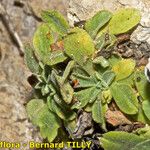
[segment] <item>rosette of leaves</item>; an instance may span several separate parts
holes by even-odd
[[[29,68],[33,73],[32,77],[34,80],[32,85],[35,90],[35,97],[27,105],[28,116],[33,123],[40,128],[41,134],[43,138],[47,138],[51,143],[57,136],[59,128],[64,126],[67,130],[71,129],[72,133],[75,127],[74,123],[77,121],[76,112],[80,109],[84,109],[84,111],[92,112],[92,117],[95,122],[99,123],[102,128],[106,131],[105,120],[105,113],[108,108],[108,105],[113,99],[116,103],[121,111],[129,115],[134,115],[138,113],[138,102],[131,84],[126,84],[123,82],[133,74],[135,67],[135,62],[131,60],[126,60],[119,58],[112,57],[110,60],[106,60],[103,56],[99,56],[98,53],[101,49],[106,49],[114,45],[118,34],[126,33],[138,24],[140,20],[140,16],[138,11],[134,9],[123,9],[114,14],[106,10],[100,11],[91,18],[92,19],[87,20],[83,28],[76,27],[74,28],[69,28],[69,24],[61,14],[56,11],[43,11],[42,14],[43,23],[37,28],[33,38],[33,49],[31,45],[26,45],[25,55],[26,63]],[[115,33],[115,26],[117,24],[117,30]],[[121,67],[126,65],[126,70]],[[146,107],[144,107],[146,111]]]
[[[100,71],[101,73],[97,72],[100,70],[96,70],[90,75],[85,72],[77,67],[77,65],[74,69],[72,73],[71,78],[73,81],[77,81],[77,85],[75,85],[74,100],[75,98],[76,102],[72,107],[72,109],[78,109],[85,108],[86,111],[88,111],[92,112],[92,116],[94,121],[102,125],[104,130],[105,128],[104,113],[103,111],[106,106],[106,103],[109,103],[111,99],[110,86],[113,81],[115,77],[115,73],[113,71],[109,70],[109,68],[106,64],[107,68],[105,72],[103,73]],[[103,57],[102,59],[99,63],[103,64],[103,66],[106,62],[109,63]],[[89,110],[86,110],[86,107],[87,105]]]
[[[49,141],[53,141],[54,139],[57,135],[57,131],[58,129],[61,125],[62,124],[60,119],[65,120],[72,120],[76,117],[76,113],[70,109],[69,104],[71,103],[73,94],[73,89],[70,85],[67,79],[69,73],[71,69],[74,64],[74,61],[70,61],[70,63],[68,63],[68,66],[64,72],[63,76],[60,76],[56,70],[42,63],[38,63],[36,58],[34,55],[32,48],[27,45],[26,48],[26,61],[29,67],[34,74],[30,77],[29,78],[30,83],[31,83],[35,90],[35,94],[37,98],[30,101],[27,105],[27,111],[30,119],[32,120],[33,124],[34,124],[40,127],[41,135],[45,138],[47,137]],[[51,128],[49,127],[52,123],[53,125]],[[53,132],[50,131],[53,130]]]

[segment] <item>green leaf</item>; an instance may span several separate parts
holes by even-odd
[[[47,64],[53,66],[51,65],[56,65],[56,64],[64,62],[67,58],[67,57],[64,53],[63,51],[59,50],[57,51],[56,51],[51,52],[51,54],[46,62]]]
[[[112,67],[118,63],[118,62],[122,60],[122,59],[119,55],[113,54],[114,55],[110,55],[112,56],[108,59]]]
[[[142,128],[138,128],[135,132],[137,134],[141,137],[145,138],[146,139],[150,139],[150,126],[147,125]]]
[[[102,103],[105,103],[103,104],[108,103],[109,104],[110,103],[112,99],[112,95],[110,90],[109,89],[107,90],[102,91],[101,98]]]
[[[89,76],[91,77],[83,75],[77,73],[73,73],[71,77],[72,80],[77,80],[79,84],[75,87],[78,88],[86,88],[96,86],[98,82],[97,77],[96,79],[95,75]]]
[[[75,64],[75,62],[74,61],[70,61],[67,65],[65,70],[63,74],[63,76],[62,79],[63,77],[62,83],[64,83],[67,79]]]
[[[124,84],[123,84],[116,83],[112,84],[111,88],[111,92],[114,99],[117,105],[121,110],[122,111],[127,114],[136,114],[138,111],[138,101],[136,96],[132,88],[128,85]]]
[[[70,104],[72,100],[74,91],[70,84],[68,83],[70,82],[65,82],[61,87],[60,85],[60,90],[63,100],[68,104]]]
[[[54,114],[49,110],[47,106],[43,101],[44,100],[38,99],[34,99],[30,101],[27,105],[27,112],[30,119],[35,125],[40,127],[40,131],[43,138],[48,138],[49,142],[52,142],[55,138],[57,135],[58,128],[60,127],[60,122],[55,114]]]
[[[106,34],[104,33],[103,32],[101,36],[100,34],[99,38],[98,36],[96,40],[96,44],[95,48],[99,51],[100,51],[105,47],[106,39]]]
[[[64,78],[60,76],[59,77],[56,73],[55,76],[55,77],[59,87],[60,91],[60,93],[64,101],[68,104],[70,104],[72,100],[74,91],[72,87],[71,86],[68,81],[65,81],[64,83]]]
[[[40,67],[39,66],[38,61],[34,54],[34,50],[32,48],[28,43],[26,46],[25,44],[25,60],[26,64],[30,70],[32,72],[38,74],[39,72]]]
[[[124,79],[117,81],[120,83],[122,83],[130,85],[131,87],[135,87],[135,83],[134,80],[135,76],[135,72],[134,71],[131,75]]]
[[[96,57],[93,61],[94,64],[99,64],[104,68],[109,67],[109,62],[102,56],[98,56],[100,57]]]
[[[75,120],[69,121],[64,121],[64,124],[66,129],[69,133],[72,138],[74,138],[74,135],[73,134],[76,129],[77,125],[77,123],[76,118]]]
[[[92,109],[93,103],[88,103],[84,108],[85,111],[88,112],[92,112]]]
[[[146,140],[142,142],[141,142],[138,144],[133,148],[130,150],[149,150],[150,148],[150,140]]]
[[[44,22],[45,21],[50,26],[53,31],[59,33],[60,35],[64,35],[66,34],[68,29],[69,29],[69,25],[68,23],[62,15],[58,12],[54,10],[50,10],[46,11],[43,11],[41,15]]]
[[[141,137],[131,133],[123,132],[115,131],[111,131],[109,132],[104,134],[102,138],[100,140],[101,144],[102,142],[102,147],[106,150],[129,150],[127,149],[132,150],[138,143],[139,145],[139,143],[144,141],[144,138]],[[140,150],[139,148],[138,150]]]
[[[136,64],[134,60],[130,59],[124,59],[120,61],[112,67],[112,70],[115,72],[116,76],[116,81],[124,79],[130,76],[133,72]]]
[[[100,90],[95,87],[90,87],[92,88],[88,88],[75,93],[74,96],[74,98],[78,100],[78,103],[72,106],[72,109],[77,108],[77,109],[85,107],[88,103],[92,103],[96,98],[100,91]]]
[[[133,119],[139,122],[141,122],[145,124],[149,124],[150,122],[146,116],[143,110],[141,105],[139,105],[138,109],[138,113],[132,117],[134,118]]]
[[[140,95],[143,99],[144,100],[150,100],[150,90],[149,92],[150,88],[150,85],[146,78],[144,74],[144,71],[136,71],[135,74],[135,81],[136,87]]]
[[[54,98],[49,98],[47,102],[49,109],[51,110],[58,115],[61,119],[66,120],[72,120],[76,117],[76,113],[69,109],[64,105],[59,105],[56,101],[56,97],[57,99],[56,95],[54,100]]]
[[[101,11],[100,11],[93,16],[92,18],[87,21],[85,25],[85,29],[93,39],[94,39],[99,30],[111,19],[112,15],[112,13],[108,11],[104,10],[103,10]]]
[[[96,42],[96,50],[97,48],[99,52],[100,51],[105,48],[105,51],[109,50],[109,48],[110,48],[115,44],[117,40],[116,36],[112,35],[114,34],[109,34],[107,30],[106,32],[102,33],[103,34],[99,37],[97,37]]]
[[[49,85],[43,85],[41,89],[41,92],[43,96],[47,95],[50,91],[49,87],[47,86]]]
[[[92,117],[94,121],[98,123],[103,124],[104,120],[103,111],[102,112],[102,107],[100,99],[97,99],[94,103],[92,109]]]
[[[113,17],[112,18],[109,23],[109,32],[112,34],[116,35],[128,32],[130,30],[134,27],[139,23],[141,18],[140,15],[140,11],[136,9],[132,8],[124,8],[126,9],[121,9],[114,13]]]
[[[111,71],[107,70],[109,71],[104,72],[102,76],[103,80],[105,81],[107,85],[110,85],[113,81],[114,80],[116,75],[115,74],[114,72],[110,70]]]
[[[64,38],[64,46],[65,52],[68,56],[74,60],[81,66],[89,73],[93,72],[94,69],[92,67],[92,61],[90,60],[94,54],[95,50],[93,41],[89,35],[82,29],[77,28],[73,28],[72,30],[71,28],[69,35]]]
[[[150,101],[145,100],[145,101],[142,102],[142,108],[144,112],[144,113],[149,120],[150,120]]]
[[[50,63],[49,62],[50,57],[51,53],[51,49],[50,46],[53,42],[53,37],[50,29],[48,25],[46,24],[41,24],[37,29],[34,35],[33,40],[33,44],[35,51],[35,52],[37,55],[39,59],[40,60],[46,64]]]

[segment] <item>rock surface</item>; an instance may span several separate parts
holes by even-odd
[[[148,0],[70,0],[68,13],[68,17],[71,25],[73,26],[74,22],[80,21],[81,20],[85,20],[91,17],[97,12],[100,10],[105,9],[109,10],[113,12],[118,9],[126,7],[130,7],[139,9],[141,13],[141,21],[138,27],[133,33],[131,37],[131,40],[136,43],[139,44],[142,42],[148,42],[149,45],[150,43],[150,1]]]

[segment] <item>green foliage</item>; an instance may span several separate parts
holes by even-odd
[[[38,62],[38,61],[35,56],[34,53],[34,51],[32,47],[28,44],[26,45],[25,46],[25,57],[26,65],[27,65],[31,72],[36,73],[38,74],[39,72],[39,67],[40,69]]]
[[[41,136],[42,134],[43,138],[48,138],[49,142],[52,142],[55,138],[57,135],[58,128],[60,127],[61,123],[58,117],[48,109],[47,105],[45,104],[43,100],[39,99],[34,99],[30,101],[27,105],[27,112],[29,117],[33,123],[34,124],[40,128]]]
[[[87,32],[82,29],[78,28],[75,28],[71,29],[68,35],[64,39],[64,43],[65,53],[72,59],[76,61],[79,65],[83,66],[87,66],[88,67],[84,67],[87,72],[92,70],[91,67],[89,69],[87,62],[88,62],[90,58],[91,59],[93,54],[94,54],[95,49],[94,47],[94,43],[90,36],[87,33]]]
[[[134,114],[138,113],[138,101],[135,94],[134,93],[133,89],[128,85],[119,83],[114,83],[111,88],[111,91],[114,99],[119,108],[125,113],[128,114]]]
[[[97,51],[101,51],[102,49],[106,49],[108,51],[111,47],[112,49],[113,44],[114,46],[117,41],[117,39],[115,35],[108,33],[108,31],[105,32],[101,34],[101,35],[96,38],[96,43],[95,41],[96,45],[95,48],[99,50]]]
[[[134,60],[130,59],[125,59],[127,60],[123,59],[121,61],[117,61],[119,62],[113,66],[112,69],[116,74],[116,79],[117,81],[120,80],[124,79],[128,77],[133,73],[135,66],[136,65]]]
[[[67,56],[60,50],[56,51],[51,52],[51,54],[48,59],[46,63],[46,64],[51,65],[55,65],[59,63],[64,62],[67,58]]]
[[[96,57],[93,61],[94,64],[99,64],[104,68],[109,67],[109,62],[102,56],[98,56],[100,57]]]
[[[107,23],[108,23],[108,22],[111,18],[112,17],[112,13],[108,11],[104,10],[100,11],[87,21],[85,25],[85,29],[93,39],[94,39],[100,29]]]
[[[150,84],[148,83],[146,78],[144,74],[143,75],[143,71],[136,71],[135,75],[134,79],[135,77],[135,81],[136,87],[139,93],[143,99],[144,100],[149,100],[150,102],[150,94],[149,90],[150,88]]]
[[[150,144],[150,140],[146,140],[142,142],[141,142],[138,144],[133,148],[131,149],[134,150],[142,150],[140,149],[145,150],[149,150]]]
[[[142,106],[144,113],[149,120],[150,120],[150,108],[149,110],[150,106],[150,101],[145,100],[145,101],[142,102]]]
[[[97,97],[97,99],[94,103],[92,107],[92,117],[95,122],[102,124],[104,124],[104,117],[102,108],[101,99],[98,99]]]
[[[48,64],[48,60],[50,56],[51,52],[51,50],[50,46],[53,42],[53,37],[50,27],[46,24],[41,24],[37,29],[34,35],[33,40],[33,44],[34,48],[39,60],[44,62],[44,63]]]
[[[69,29],[69,25],[68,23],[62,15],[58,12],[54,10],[51,10],[47,11],[43,11],[41,15],[44,22],[45,20],[46,24],[47,22],[48,24],[53,31],[59,33],[60,35],[64,35],[66,34],[68,29]]]
[[[34,87],[36,99],[29,101],[27,105],[27,112],[32,123],[40,128],[41,135],[52,143],[58,135],[58,128],[63,127],[68,131],[67,133],[68,137],[74,139],[74,132],[78,127],[78,118],[76,113],[81,109],[90,113],[94,122],[96,122],[105,132],[107,131],[106,120],[105,116],[107,111],[114,102],[122,113],[129,116],[132,121],[140,121],[149,124],[150,120],[149,111],[150,99],[149,90],[149,85],[144,75],[143,71],[138,71],[135,62],[131,59],[123,59],[116,55],[112,55],[108,60],[98,53],[103,50],[108,52],[117,41],[117,34],[126,33],[138,24],[140,20],[140,16],[138,11],[130,8],[131,9],[123,9],[113,14],[105,10],[100,11],[85,23],[84,29],[78,28],[70,28],[67,22],[61,14],[55,11],[42,11],[42,18],[45,22],[38,27],[33,38],[33,45],[34,49],[28,45],[26,46],[25,55],[26,63],[29,68],[34,74]],[[112,150],[127,149],[136,150],[140,148],[144,149],[143,145],[149,146],[149,140],[140,136],[135,135],[122,132],[109,132],[104,134],[100,141],[105,150],[114,149]]]
[[[123,132],[116,131],[112,131],[112,132],[105,133],[101,139],[100,141],[102,145],[102,147],[106,150],[112,150],[110,149],[117,150],[128,150],[126,149],[133,150],[137,150],[136,148],[140,147],[139,146],[139,145],[143,147],[140,148],[143,150],[144,147],[143,142],[148,142],[143,138],[141,137],[131,133]],[[141,150],[139,148],[138,150]],[[149,149],[144,149],[147,150]],[[147,144],[148,146],[148,143]]]
[[[127,9],[122,9],[118,11],[115,13],[110,21],[108,26],[109,28],[110,33],[115,35],[125,33],[130,30],[138,24],[140,20],[140,13],[137,9],[129,8],[125,8]]]

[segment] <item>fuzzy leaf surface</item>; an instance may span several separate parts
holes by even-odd
[[[143,140],[145,139],[141,137],[131,133],[123,132],[115,131],[111,131],[109,132],[104,134],[100,141],[102,143],[102,147],[106,150],[112,150],[110,149],[117,150],[128,150],[126,149],[133,150],[131,149],[136,147],[135,146],[141,142],[145,141]],[[138,150],[140,150],[139,148]]]
[[[53,66],[51,65],[55,65],[59,63],[64,62],[67,58],[67,56],[65,56],[64,52],[60,50],[56,51],[51,52],[51,54],[47,62],[47,64]]]
[[[101,102],[98,98],[94,103],[92,107],[92,117],[95,122],[102,124],[104,121],[104,116],[103,115]]]
[[[39,71],[39,66],[38,61],[34,54],[34,51],[30,45],[28,44],[29,45],[25,45],[25,60],[28,67],[32,73],[37,73],[38,75]]]
[[[75,112],[74,112],[71,110],[70,110],[64,106],[61,106],[58,104],[57,103],[54,99],[49,99],[47,103],[48,103],[49,109],[51,110],[58,115],[61,119],[66,120],[73,120],[76,116]]]
[[[140,21],[140,19],[141,19],[139,10],[132,8],[124,8],[126,9],[121,9],[116,12],[116,14],[115,12],[112,18],[109,23],[109,32],[112,34],[117,35],[122,33],[126,33],[127,32],[137,25]]]
[[[104,10],[103,10],[101,11],[100,11],[93,16],[92,18],[87,21],[85,25],[85,29],[93,39],[94,39],[99,30],[111,19],[112,15],[112,13],[108,11]]]
[[[130,150],[149,150],[150,146],[150,140],[146,140],[142,142],[141,142],[138,144],[133,148]]]
[[[136,87],[140,95],[143,99],[144,100],[150,100],[150,93],[149,88],[150,90],[150,85],[145,76],[143,71],[136,71],[135,76],[135,81]]]
[[[62,15],[63,14],[61,14],[58,12],[54,10],[49,10],[47,11],[43,11],[42,13],[42,17],[43,21],[45,21],[50,26],[53,31],[59,33],[60,35],[64,35],[66,34],[68,29],[69,29],[69,25],[68,23]]]
[[[49,62],[50,57],[51,53],[51,49],[50,46],[53,42],[53,38],[50,28],[47,24],[41,24],[37,29],[34,35],[33,40],[33,44],[35,51],[35,52],[39,59],[40,60],[46,64],[50,63]]]
[[[128,77],[133,73],[135,66],[136,65],[134,60],[130,59],[124,59],[118,62],[118,63],[113,66],[112,70],[115,72],[116,76],[116,81],[124,79]]]
[[[142,108],[144,112],[144,113],[149,120],[150,120],[150,101],[146,100],[145,99],[142,103]]]
[[[47,106],[44,102],[43,100],[39,99],[34,99],[30,101],[27,105],[27,112],[30,119],[36,126],[40,127],[40,131],[43,138],[48,138],[49,142],[52,142],[55,138],[57,135],[58,128],[60,127],[60,122],[55,114],[50,111]]]
[[[96,98],[100,91],[95,87],[90,87],[92,88],[88,88],[75,93],[74,95],[75,99],[77,99],[79,103],[76,104],[78,105],[74,105],[73,108],[79,108],[77,109],[85,107],[88,103],[92,103],[95,99],[96,101]]]
[[[65,52],[68,56],[74,60],[88,72],[91,72],[92,68],[92,61],[90,64],[90,59],[91,59],[95,51],[93,40],[91,38],[87,33],[87,32],[82,29],[77,28],[73,28],[72,30],[71,28],[69,35],[64,38],[64,46]]]
[[[114,83],[111,87],[111,92],[114,99],[117,105],[121,110],[122,111],[127,114],[134,114],[138,113],[138,101],[135,94],[133,90],[129,85],[118,83]]]

